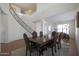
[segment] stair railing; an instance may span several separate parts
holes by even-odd
[[[15,11],[11,5],[10,3],[9,5],[10,9],[9,10],[11,14],[18,23],[26,30],[30,33],[32,34],[34,30],[22,20],[19,16]]]

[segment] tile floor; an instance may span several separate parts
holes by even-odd
[[[69,45],[65,43],[62,43],[62,49],[61,47],[58,51],[58,48],[56,54],[54,51],[54,56],[69,56]],[[52,53],[50,48],[48,48],[45,52],[44,50],[43,56],[52,56]],[[36,52],[31,54],[33,55],[31,56],[35,56]]]

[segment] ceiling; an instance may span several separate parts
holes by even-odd
[[[68,20],[67,21],[72,19],[74,16],[75,18],[74,13],[73,11],[77,10],[78,11],[77,9],[79,9],[78,5],[79,7],[79,4],[77,3],[36,3],[38,4],[34,3],[24,3],[26,4],[22,3],[18,3],[20,4],[14,4],[17,6],[25,10],[30,9],[28,8],[33,8],[33,10],[35,10],[33,14],[31,15],[26,15],[26,17],[32,21],[38,21],[42,19],[46,19],[46,21],[51,21],[49,22],[53,21],[51,22],[57,22],[58,21],[59,23],[58,18],[59,16],[60,20],[61,23],[62,19],[66,18],[64,19],[66,20],[62,20],[64,21]],[[65,17],[65,16],[66,16],[67,17]]]
[[[29,11],[31,10],[33,14],[36,10],[37,8],[37,7],[36,3],[13,3],[13,5],[15,5],[17,7],[21,8],[21,12],[22,12],[26,13],[24,12]]]

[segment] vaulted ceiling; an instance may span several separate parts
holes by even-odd
[[[31,14],[35,12],[37,8],[37,7],[36,3],[14,3],[12,4],[21,9],[21,13],[25,14],[29,14],[26,12],[29,12]]]
[[[79,7],[78,9],[79,4],[77,3],[36,3],[38,4],[34,3],[21,3],[17,4],[14,4],[24,10],[30,10],[30,9],[34,11],[33,14],[29,15],[30,16],[26,15],[27,16],[29,16],[27,17],[33,21],[37,21],[42,19],[46,19],[46,20],[51,22],[52,21],[53,21],[55,22],[59,20],[58,17],[61,18],[59,19],[63,21],[62,19],[66,18],[65,19],[65,21],[68,20],[70,20],[74,17],[76,16],[73,14],[77,13],[74,11],[78,11]],[[65,16],[66,16],[67,17],[65,17]]]

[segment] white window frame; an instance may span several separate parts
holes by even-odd
[[[69,34],[69,29],[69,24],[59,24],[58,26],[57,24],[57,32],[63,32]],[[68,27],[66,27],[64,28],[65,25],[67,25]],[[58,30],[59,28],[60,30],[61,31]],[[66,29],[66,31],[63,30]],[[60,28],[60,26],[61,26],[61,27]]]

